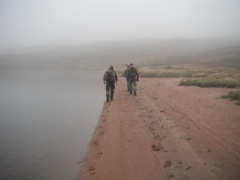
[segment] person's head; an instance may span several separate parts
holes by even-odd
[[[112,70],[113,70],[113,66],[110,66],[109,69]]]
[[[133,63],[130,63],[131,68],[133,65]]]

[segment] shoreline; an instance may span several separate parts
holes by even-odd
[[[182,179],[187,178],[194,179],[198,178],[203,179],[237,179],[240,175],[238,171],[240,167],[240,146],[238,130],[240,126],[239,121],[240,114],[239,109],[232,101],[220,99],[219,97],[229,92],[232,89],[222,88],[210,88],[184,87],[178,86],[179,79],[167,79],[163,78],[149,79],[142,78],[138,83],[138,87],[137,96],[131,96],[127,91],[126,82],[124,78],[120,78],[116,88],[114,100],[108,103],[104,103],[100,117],[93,134],[79,174],[78,179],[82,180],[89,179],[97,179],[101,180],[112,179]]]

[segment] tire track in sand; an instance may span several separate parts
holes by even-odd
[[[227,179],[227,177],[221,177],[217,176],[216,171],[221,172],[220,170],[216,169],[216,167],[209,167],[202,158],[198,156],[198,155],[188,142],[189,138],[185,132],[179,127],[177,122],[175,119],[171,119],[165,112],[162,108],[155,105],[156,98],[148,95],[140,85],[138,99],[143,106],[141,109],[142,114],[141,115],[142,120],[145,124],[149,132],[152,136],[152,145],[151,145],[153,152],[158,160],[160,165],[164,167],[167,173],[168,179]]]

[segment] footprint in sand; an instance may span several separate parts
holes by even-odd
[[[148,115],[148,118],[152,119],[154,117],[152,115]]]
[[[185,169],[187,171],[191,169],[193,167],[189,166]]]
[[[154,128],[150,127],[149,126],[149,130],[150,132],[154,131]]]
[[[145,115],[146,114],[142,113],[137,116],[139,117],[145,117]]]
[[[94,141],[93,144],[95,145],[99,145],[99,142],[98,141]]]
[[[160,137],[161,136],[157,135],[153,138],[156,139],[160,139]]]
[[[172,164],[173,163],[169,160],[168,159],[165,163],[164,168],[170,168]]]
[[[90,166],[88,170],[90,174],[91,175],[97,174],[96,173],[95,169],[96,170],[92,165],[91,168]]]
[[[96,156],[98,157],[96,158],[100,158],[103,154],[102,152],[98,152]]]
[[[166,136],[162,136],[160,139],[160,141],[164,141],[162,140],[166,139]]]
[[[162,138],[160,135],[156,135],[155,137],[154,135],[154,139],[156,139],[160,141],[160,142],[164,140],[165,138],[166,140],[166,136],[162,136]]]
[[[152,125],[156,124],[158,122],[156,121],[152,121],[151,124]]]
[[[154,111],[151,109],[147,112],[152,113]]]
[[[154,151],[158,151],[167,152],[167,150],[165,150],[163,146],[159,143],[157,144],[153,144],[152,147],[153,152]]]
[[[175,177],[175,175],[173,174],[169,174],[168,176],[168,180],[174,179]]]
[[[173,168],[181,168],[183,165],[184,164],[180,161],[177,161],[176,166]]]

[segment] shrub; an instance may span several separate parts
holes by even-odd
[[[236,100],[238,105],[240,105],[240,89],[239,89],[235,91],[230,91],[228,95],[223,96],[223,98],[228,98],[232,100]]]
[[[190,86],[207,87],[220,87],[235,88],[239,86],[240,86],[239,82],[235,80],[231,80],[221,79],[211,77],[209,78],[195,78],[182,80],[179,85],[182,86]]]

